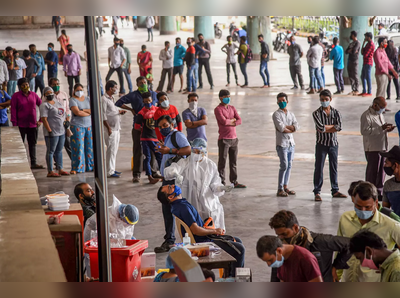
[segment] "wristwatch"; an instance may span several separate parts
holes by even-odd
[[[174,149],[170,148],[169,153],[169,154],[173,154],[172,150]]]

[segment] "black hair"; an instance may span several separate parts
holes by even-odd
[[[350,240],[350,253],[354,254],[355,253],[360,253],[360,252],[364,253],[367,246],[374,249],[383,249],[388,248],[386,244],[379,236],[372,232],[366,229],[362,229],[355,234],[353,236]]]
[[[281,94],[280,92],[277,96],[277,100],[278,99],[282,97],[286,97],[285,98],[288,103],[288,97],[286,93],[281,92]]]
[[[380,26],[384,27],[384,24],[383,23],[379,23],[378,26]]]
[[[147,98],[151,98],[151,93],[149,92],[145,92],[141,94],[141,96],[143,99]]]
[[[339,39],[336,37],[334,37],[333,40],[333,44],[337,45],[336,44],[338,43]]]
[[[10,46],[7,46],[5,50],[6,50],[7,52],[12,50],[14,49]]]
[[[212,282],[215,282],[215,276],[214,272],[208,269],[202,268],[203,274],[205,278],[206,279],[212,277],[210,278],[214,281]]]
[[[227,41],[229,38],[232,38],[231,34],[230,36],[229,34],[227,37]]]
[[[153,69],[151,68],[146,69],[149,71]]]
[[[164,115],[162,116],[157,120],[157,124],[161,122],[161,121],[165,119],[170,124],[174,123],[173,122],[172,118],[168,115]]]
[[[166,92],[160,91],[162,92],[157,93],[157,97],[158,101],[162,96],[167,96],[168,99],[168,94]]]
[[[223,97],[224,96],[230,95],[230,92],[229,91],[225,89],[221,89],[219,93],[219,97]]]
[[[54,81],[59,81],[59,79],[54,77],[53,77],[49,79],[49,84],[50,86],[53,82]]]
[[[195,97],[199,98],[198,94],[193,92],[188,94],[188,99],[192,98],[190,97]]]
[[[119,38],[115,37],[114,37],[113,41],[115,42],[119,41]]]
[[[143,76],[140,76],[136,78],[136,82],[138,85],[138,82],[142,80],[146,80],[147,79]]]
[[[357,32],[355,31],[351,31],[351,36],[357,37]]]
[[[67,47],[68,48],[69,47],[73,47],[73,45],[72,44],[68,44]]]
[[[33,47],[37,47],[36,46],[35,44],[31,44],[30,43],[29,48]]]
[[[201,32],[200,34],[199,32],[198,37],[203,36],[204,38],[204,36]]]
[[[182,39],[180,37],[176,37],[175,40],[177,41]]]
[[[25,83],[29,83],[29,80],[26,78],[20,78],[17,83],[17,84],[19,87],[23,84]]]
[[[299,225],[297,218],[293,212],[284,210],[282,210],[278,212],[270,219],[269,225],[272,229],[285,228],[289,228],[291,229],[295,224]]]
[[[169,41],[165,41],[164,45],[165,43],[165,46],[171,43]]]
[[[378,45],[380,46],[384,41],[385,40],[388,38],[384,37],[380,37],[378,40]]]
[[[353,192],[353,195],[355,198],[357,194],[362,201],[366,201],[372,198],[375,201],[377,201],[378,197],[377,189],[376,188],[372,183],[363,181],[356,186]]]
[[[142,45],[141,48],[143,49],[147,49],[147,46],[146,45]]]
[[[354,190],[356,187],[357,186],[362,182],[364,181],[362,180],[358,180],[360,181],[355,181],[351,183],[349,188],[348,191],[349,196],[353,196]]]
[[[168,205],[170,202],[168,198],[168,194],[166,194],[166,193],[162,191],[163,186],[161,186],[158,191],[157,196],[158,200],[163,204],[164,204]],[[163,116],[158,120],[159,121]],[[166,116],[168,115],[163,115]]]
[[[331,90],[325,89],[321,91],[319,95],[320,99],[322,95],[323,96],[327,96],[331,99],[332,99],[332,95],[330,91]]]
[[[65,35],[66,35],[66,30],[64,29],[60,31],[62,32],[61,33]]]
[[[80,83],[76,83],[73,88],[74,92],[78,87],[82,87],[82,89],[85,87],[81,84]]]
[[[319,37],[318,36],[314,36],[312,39],[312,40],[314,44],[318,44],[319,42]]]
[[[264,38],[263,34],[259,34],[258,37],[258,38],[262,37],[260,38]]]
[[[52,43],[47,44],[52,47],[53,48],[54,48],[54,44]]]
[[[271,255],[275,255],[276,253],[277,248],[282,247],[283,247],[282,241],[277,237],[275,236],[271,236],[267,235],[262,237],[258,240],[256,247],[257,254],[259,258],[263,257],[265,253],[267,253]]]
[[[88,183],[84,182],[83,182],[78,184],[77,184],[74,189],[74,193],[75,197],[79,200],[79,195],[84,193],[83,192],[82,186]]]
[[[29,57],[30,55],[30,51],[28,50],[24,50],[23,53],[24,58],[25,57]]]
[[[107,91],[111,88],[115,87],[117,84],[114,80],[110,80],[108,81],[107,82],[105,87],[105,91]]]
[[[245,37],[247,36],[242,36],[240,37],[241,41],[245,42],[247,38]]]
[[[191,37],[188,37],[188,40],[189,38],[191,42],[195,42],[195,38]]]

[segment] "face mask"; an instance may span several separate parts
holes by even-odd
[[[54,98],[54,94],[49,94],[51,95],[47,95],[46,98],[48,101],[52,101]]]
[[[377,112],[379,115],[383,113],[384,111],[385,113],[385,108],[383,108],[378,111]]]
[[[292,41],[291,44],[294,45],[295,43],[295,41]]]
[[[385,48],[387,48],[387,44],[386,44],[382,46]]]
[[[392,167],[384,167],[384,169],[385,173],[389,176],[392,176],[394,173],[394,169],[393,171]]]
[[[54,92],[58,92],[60,90],[60,86],[53,86],[52,88]]]
[[[142,53],[146,53],[146,50],[142,50]]]
[[[75,96],[79,97],[79,98],[83,96],[84,94],[84,92],[82,91],[76,91],[75,94]]]
[[[230,97],[226,97],[228,98],[223,98],[223,103],[225,104],[229,104],[230,102]]]
[[[68,53],[72,53],[73,49],[72,48],[68,48]]]
[[[374,211],[362,211],[358,209],[355,207],[354,207],[356,214],[357,215],[359,219],[366,220],[370,218],[374,215]]]
[[[280,109],[282,109],[286,108],[287,104],[287,102],[279,102],[278,105]]]
[[[178,47],[182,44],[177,42],[176,45]]]
[[[190,102],[189,105],[189,109],[192,110],[196,110],[198,105],[198,102],[194,101],[195,102]]]
[[[162,107],[167,108],[169,105],[169,100],[166,100],[162,102],[161,105]]]
[[[372,258],[372,254],[369,260],[368,258],[367,260],[366,251],[365,249],[365,253],[363,262],[361,264],[362,267],[366,267],[371,269],[374,270],[379,270],[379,269],[375,264]]]
[[[326,108],[330,105],[330,101],[321,101],[321,106],[325,108]]]
[[[26,93],[28,92],[30,88],[29,87],[29,86],[25,87],[22,87],[21,90]]]
[[[116,43],[115,46],[117,47],[121,44],[118,43]]]
[[[232,41],[228,41],[228,44],[231,45],[232,43]]]
[[[150,109],[151,105],[151,103],[145,103],[144,106],[148,109]]]
[[[86,196],[82,199],[83,203],[87,206],[95,206],[96,204],[95,198],[95,194],[92,195],[94,196],[89,197],[91,196],[86,197]]]
[[[165,137],[168,136],[171,131],[171,128],[169,127],[165,128],[160,129],[160,133]]]
[[[148,91],[148,89],[147,84],[143,84],[143,85],[138,87],[138,91],[141,93],[149,92]]]
[[[124,43],[121,43],[120,46],[123,47],[124,45]]]
[[[204,39],[202,38],[198,40],[201,42],[203,42]]]
[[[276,261],[269,266],[271,268],[279,268],[283,265],[284,261],[284,257],[282,254],[281,258],[282,256],[282,260],[280,261],[278,261],[277,254],[276,255]]]
[[[19,55],[16,55],[14,56],[16,60],[19,59]]]
[[[168,195],[170,195],[175,194],[174,198],[182,194],[181,188],[179,186],[175,185],[174,191]]]
[[[52,48],[50,47],[48,47],[48,51],[52,51]]]
[[[195,162],[199,162],[203,159],[203,155],[201,154],[193,154],[190,156],[192,156]]]

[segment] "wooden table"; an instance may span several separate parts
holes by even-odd
[[[237,260],[228,253],[222,249],[220,249],[220,253],[218,255],[214,255],[214,257],[212,257],[212,252],[210,252],[210,255],[205,257],[200,257],[197,261],[198,264],[203,268],[211,270],[213,269],[217,269],[221,268],[224,269],[224,277],[228,276],[230,265],[232,262],[236,262]],[[216,243],[210,242],[211,243],[206,242],[208,243],[200,243],[203,245],[212,245],[218,247],[219,247]]]

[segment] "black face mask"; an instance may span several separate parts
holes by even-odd
[[[187,44],[190,48],[191,44],[189,41]]]
[[[391,168],[393,167],[384,167],[384,169],[385,173],[389,176],[393,176],[394,172],[395,171]]]
[[[52,101],[54,98],[54,94],[49,94],[51,95],[46,96],[46,98],[48,101]]]
[[[118,44],[122,47],[124,46],[124,43],[122,43]]]
[[[73,51],[73,49],[72,48],[68,48],[68,53],[72,53]]]
[[[204,39],[202,38],[198,40],[201,42],[202,43]]]

